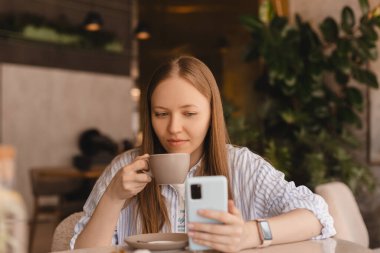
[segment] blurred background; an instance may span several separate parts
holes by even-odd
[[[227,124],[233,144],[246,146],[268,159],[298,185],[304,184],[312,188],[330,181],[341,181],[348,185],[355,195],[369,232],[370,246],[380,246],[380,93],[377,80],[380,74],[380,63],[376,56],[379,43],[377,34],[380,23],[379,1],[350,0],[338,1],[275,0],[271,1],[215,0],[11,0],[0,0],[0,161],[0,178],[3,188],[18,193],[23,206],[28,227],[29,252],[46,252],[50,250],[52,233],[58,222],[72,213],[80,211],[95,181],[107,164],[118,154],[139,144],[140,136],[139,98],[141,89],[147,84],[155,68],[166,60],[183,54],[196,56],[206,63],[214,73],[223,96]]]

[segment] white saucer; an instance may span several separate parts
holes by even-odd
[[[134,248],[140,249],[159,250],[167,250],[184,249],[188,244],[188,238],[187,234],[183,233],[153,233],[149,234],[142,234],[128,237],[124,240],[128,245]]]

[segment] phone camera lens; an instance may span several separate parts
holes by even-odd
[[[201,199],[202,196],[201,191],[201,185],[199,184],[194,184],[192,185],[191,186],[191,198],[194,199]]]

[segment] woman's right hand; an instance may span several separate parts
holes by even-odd
[[[149,154],[144,154],[146,155],[136,157],[132,163],[120,169],[114,176],[102,197],[96,207],[90,219],[78,237],[75,244],[75,248],[81,248],[98,247],[111,245],[115,227],[118,221],[120,215],[120,211],[130,199],[143,190],[146,185],[152,180],[151,177],[143,172],[148,170],[148,164]]]
[[[150,176],[145,173],[141,173],[144,171],[149,171],[148,164],[149,155],[145,153],[144,155],[136,157],[134,161],[130,164],[119,170],[112,180],[110,184],[107,189],[106,193],[113,199],[118,200],[128,200],[132,198],[145,188],[146,185],[152,180]]]

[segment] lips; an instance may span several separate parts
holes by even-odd
[[[170,139],[166,141],[170,144],[168,145],[175,146],[180,146],[188,142],[188,140],[174,139]]]

